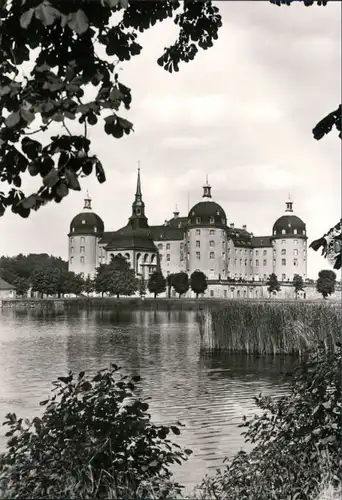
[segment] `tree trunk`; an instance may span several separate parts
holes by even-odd
[[[199,295],[199,293],[196,293],[196,299],[198,299]]]
[[[119,293],[115,294],[117,295],[117,299],[119,299]]]
[[[101,295],[103,299],[104,292],[101,292],[102,295]]]
[[[154,298],[156,299],[157,295],[156,291],[154,294]]]

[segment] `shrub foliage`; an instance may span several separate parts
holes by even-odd
[[[331,468],[331,476],[335,487],[341,482],[340,457],[340,438],[342,429],[341,372],[341,345],[337,344],[336,352],[328,354],[321,347],[307,361],[299,365],[289,380],[291,388],[290,394],[277,398],[259,396],[255,398],[256,406],[263,412],[249,421],[245,420],[241,427],[246,427],[245,440],[254,444],[254,449],[249,453],[241,451],[215,476],[204,480],[201,487],[207,497],[224,498],[231,500],[307,500],[315,497],[319,491],[324,478],[321,466],[321,456],[328,455]]]
[[[181,486],[173,482],[169,466],[175,463],[181,464],[191,452],[171,442],[168,437],[170,433],[180,434],[179,426],[158,426],[151,423],[147,402],[134,397],[135,382],[139,381],[140,377],[127,378],[122,376],[116,380],[117,366],[112,363],[110,369],[100,371],[93,377],[87,377],[83,371],[76,378],[71,371],[67,377],[60,377],[53,383],[56,394],[41,403],[45,408],[43,415],[32,420],[18,418],[14,413],[8,414],[4,423],[10,428],[6,435],[9,439],[6,453],[2,455],[0,462],[0,491],[3,490],[5,498],[67,498],[121,498],[126,497],[135,498],[139,491],[139,498],[146,497],[151,487],[158,490],[158,498],[165,498],[171,490],[179,495]]]

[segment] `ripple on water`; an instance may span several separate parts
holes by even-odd
[[[180,421],[185,425],[180,436],[174,436],[173,441],[194,451],[186,464],[174,468],[177,480],[187,486],[187,492],[199,482],[205,474],[218,468],[226,456],[231,456],[239,450],[243,444],[239,425],[243,415],[250,416],[256,412],[252,398],[261,391],[268,395],[279,395],[286,391],[280,375],[285,366],[286,361],[280,359],[222,355],[211,356],[200,353],[200,340],[194,312],[178,313],[137,311],[121,315],[86,311],[57,316],[38,314],[34,309],[26,313],[3,310],[0,314],[0,421],[11,410],[24,417],[31,417],[43,410],[38,403],[49,395],[52,381],[71,370],[78,372],[84,369],[92,371],[106,367],[111,361],[119,364],[125,374],[141,374],[143,383],[137,386],[138,395],[151,398],[150,409],[154,422],[167,425]],[[0,451],[4,449],[6,428],[0,427]]]

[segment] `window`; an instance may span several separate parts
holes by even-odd
[[[286,244],[286,240],[282,240],[281,242],[282,246],[284,244]]]
[[[282,229],[282,234],[286,234],[286,230],[284,229]]]
[[[227,298],[227,290],[224,290],[224,298]]]
[[[210,221],[209,219],[210,224],[214,224],[215,222],[215,221],[214,217],[210,217]]]
[[[228,266],[230,266],[231,262],[231,260],[232,259],[228,258]]]
[[[294,244],[298,244],[298,240],[294,240]]]
[[[167,243],[166,245],[166,249],[169,250],[170,248],[170,243]]]
[[[72,254],[74,251],[74,247],[71,247],[70,250]]]
[[[224,260],[225,256],[225,252],[222,252],[222,257]]]
[[[286,255],[286,249],[281,249],[281,255]]]
[[[198,217],[196,217],[196,224],[199,224],[200,222],[200,218]]]
[[[210,290],[210,297],[214,297],[214,291],[212,290]]]
[[[81,237],[81,245],[84,245],[85,241],[85,238],[83,237]]]
[[[197,236],[200,235],[200,229],[196,229],[196,234]]]
[[[196,259],[199,260],[200,260],[200,252],[196,252]]]
[[[242,255],[242,249],[240,249],[240,255]]]
[[[82,224],[85,224],[87,222],[84,220],[82,220]]]
[[[94,232],[97,232],[97,228],[98,227],[94,226]]]
[[[180,250],[183,250],[184,246],[184,244],[182,243],[180,243]]]
[[[158,244],[158,249],[161,250],[163,249],[163,244],[161,243]]]
[[[225,233],[226,234],[224,229],[223,231],[222,229],[222,236],[225,237]]]
[[[298,266],[298,259],[295,258],[293,261],[293,265],[296,266]]]
[[[200,248],[200,241],[197,240],[196,243],[196,247],[199,248]]]
[[[282,259],[282,265],[285,266],[286,264],[286,259]]]
[[[81,255],[80,260],[81,264],[84,264],[84,257],[82,256]]]
[[[169,263],[170,259],[170,254],[167,254],[166,257],[166,259]]]
[[[85,252],[85,247],[83,246],[80,247],[80,252],[83,253]]]
[[[75,257],[71,256],[70,259],[70,264],[73,264],[73,258]]]
[[[225,248],[225,241],[222,241],[222,248]],[[230,249],[228,249],[228,252],[230,252]]]
[[[267,249],[266,251],[264,248],[263,253],[264,256],[267,255]]]
[[[161,263],[162,262],[163,256],[161,255],[159,255],[159,259]]]
[[[180,252],[180,261],[183,261],[184,260],[184,256],[183,252]]]
[[[286,274],[282,274],[282,281],[285,281],[286,279]]]
[[[214,252],[210,252],[210,256],[209,254],[210,259],[214,259]]]
[[[213,229],[211,229],[209,233],[211,236],[215,234],[215,230]]]
[[[304,236],[306,234],[306,230],[303,230],[302,233]]]
[[[70,240],[70,244],[73,245],[74,241],[74,237],[71,237]]]
[[[72,229],[72,232],[76,231],[75,230],[74,226]]]
[[[240,259],[240,266],[242,266],[242,259]]]
[[[259,251],[257,249],[256,251],[256,256],[258,256],[259,255]]]
[[[293,232],[295,234],[297,234],[297,229],[294,229]]]
[[[293,253],[296,257],[298,254],[298,249],[294,249],[293,252]]]
[[[267,274],[264,274],[263,277],[263,278],[266,282],[267,278]]]
[[[267,266],[267,261],[265,258],[263,261],[263,266]]]
[[[250,259],[250,264],[252,267],[252,259]]]
[[[256,266],[259,266],[259,260],[257,259],[255,263]]]
[[[210,247],[214,247],[215,245],[215,243],[212,239],[209,243]]]
[[[248,264],[248,262],[246,258],[245,260],[245,266],[249,265]]]

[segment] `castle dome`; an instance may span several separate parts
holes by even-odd
[[[196,227],[204,226],[208,226],[221,227],[226,226],[227,221],[225,212],[221,206],[217,203],[211,200],[211,187],[208,183],[207,179],[203,189],[203,200],[192,207],[188,215],[188,226],[198,226]]]
[[[76,215],[72,220],[70,224],[70,235],[97,235],[101,236],[104,231],[104,222],[97,214],[92,211],[91,203],[91,199],[87,193],[84,206],[83,211]]]
[[[301,218],[293,214],[293,202],[289,200],[286,203],[286,207],[285,214],[277,219],[273,226],[273,237],[302,237],[306,238],[306,225]]]

